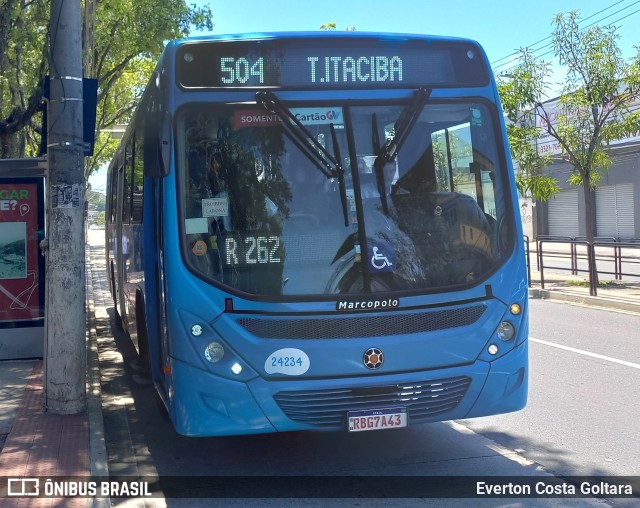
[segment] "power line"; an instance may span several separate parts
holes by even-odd
[[[520,53],[516,51],[491,63],[494,69],[495,70],[507,66],[511,66],[501,72],[507,72],[515,67],[510,59]],[[579,31],[583,31],[597,24],[601,23],[605,20],[614,16],[640,3],[640,0],[637,0],[632,3],[614,12],[602,17],[588,25],[582,27]],[[619,1],[583,19],[582,22],[587,21],[613,8],[627,0],[619,0]],[[640,9],[638,9],[610,23],[609,26],[614,25],[633,15],[639,13]],[[551,34],[550,35],[526,47],[529,49],[552,38]],[[552,45],[550,42],[540,47],[532,50],[533,53],[541,51]],[[541,58],[553,52],[551,50],[537,56]],[[496,65],[497,63],[509,59],[506,63]],[[620,26],[615,27],[620,29]]]
[[[619,22],[639,12],[640,12],[640,9],[637,10],[626,15],[612,22],[609,26],[614,25]],[[638,0],[632,4],[602,19],[605,19],[619,13],[636,4],[640,3],[640,0]],[[601,21],[599,21],[589,24],[580,30],[583,31],[595,25]],[[552,53],[554,50],[550,50],[538,56],[541,58]],[[552,45],[550,43],[539,49],[543,49],[546,47]],[[620,28],[618,25],[616,28]]]
[[[613,16],[621,12],[630,8],[639,3],[640,3],[640,0],[639,1],[635,1],[635,2],[606,16],[600,20],[596,21],[585,27],[584,26],[585,29],[590,27],[603,21],[603,20]],[[639,11],[635,11],[635,12],[621,18],[613,22],[614,23],[618,22],[621,19],[624,19],[632,14]],[[618,4],[613,4],[613,5],[608,8],[610,8]],[[588,19],[590,18],[586,18],[585,21]]]
[[[551,49],[537,56],[537,58],[542,58],[553,53],[553,49]],[[635,11],[614,22],[615,23],[628,17],[639,12],[640,12],[640,9],[639,9]],[[514,66],[510,67],[510,68],[502,72],[507,72],[512,69],[516,67]],[[546,47],[550,45],[550,44],[546,46],[544,47]],[[587,28],[589,27],[585,27],[585,29]],[[541,48],[539,49],[543,49],[545,48]],[[588,25],[591,26],[593,25]]]
[[[614,7],[619,4],[627,0],[619,0],[619,1],[599,11],[584,19],[583,22],[601,13]],[[494,61],[491,65],[495,65],[497,63],[510,58],[518,54],[518,51],[504,57]],[[546,37],[535,42],[526,48],[532,48],[537,45],[551,38],[551,35]],[[539,49],[533,51],[538,51],[540,48]]]
[[[639,3],[639,0],[615,12],[603,17],[584,27],[580,30],[583,30],[601,22],[606,19],[627,9]],[[612,8],[627,0],[619,0],[619,1],[583,19],[583,22],[588,20]],[[519,52],[514,52],[507,56],[497,60],[492,63],[492,66],[499,62],[510,58],[517,55]],[[553,37],[550,35],[538,41],[537,41],[526,48],[531,48]],[[534,53],[551,45],[548,43],[540,48],[538,48],[533,50]],[[613,22],[615,23],[638,12],[636,11]],[[508,61],[507,63],[496,66],[498,67],[511,64]]]

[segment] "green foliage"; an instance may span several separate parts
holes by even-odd
[[[552,198],[560,191],[560,188],[557,179],[548,175],[536,174],[525,175],[523,172],[516,175],[516,184],[519,192],[524,196],[530,195],[535,196],[537,200],[546,201]]]
[[[104,210],[106,199],[105,194],[97,192],[91,190],[87,190],[85,196],[85,200],[89,203],[95,205],[98,210],[102,209]]]
[[[327,23],[320,26],[320,30],[334,31],[338,28],[335,22],[329,22],[331,23]],[[357,30],[355,25],[351,25],[353,26],[348,26],[344,28],[344,31],[355,31]]]
[[[84,11],[84,58],[85,76],[99,79],[99,90],[96,129],[98,133],[94,156],[87,160],[85,172],[87,176],[111,158],[118,143],[108,135],[100,132],[120,124],[126,124],[164,46],[164,41],[188,35],[193,28],[212,30],[212,13],[209,7],[197,8],[184,0],[84,0],[83,5]],[[3,0],[0,4],[0,157],[21,157],[37,155],[40,136],[43,77],[48,73],[49,40],[48,35],[50,0]]]
[[[48,57],[48,31],[49,3],[44,1],[4,0],[0,4],[0,158],[35,156],[39,137],[36,126],[41,124],[42,115],[39,111],[42,100],[42,88],[46,67],[42,63]],[[26,132],[20,132],[25,126],[30,126]]]
[[[630,114],[629,108],[640,95],[640,90],[637,86],[640,75],[637,64],[638,56],[629,64],[622,59],[615,27],[590,26],[582,31],[579,26],[579,14],[575,11],[556,15],[552,44],[560,63],[566,67],[567,73],[564,89],[558,104],[556,123],[548,122],[548,132],[561,143],[563,150],[562,159],[575,169],[569,183],[583,186],[587,189],[595,189],[604,171],[608,170],[612,163],[608,151],[609,143],[615,139],[620,139],[638,130],[640,118],[637,113]],[[550,116],[540,104],[537,113],[548,121]]]
[[[541,95],[545,93],[548,87],[547,80],[551,73],[551,67],[549,63],[537,61],[531,52],[526,49],[520,49],[520,64],[507,76],[498,77],[498,88],[503,108],[508,120],[507,130],[512,156],[519,170],[516,177],[516,182],[518,189],[522,195],[530,195],[541,201],[546,201],[559,192],[560,188],[557,181],[547,176],[542,174],[542,170],[552,162],[550,156],[539,154],[534,142],[538,135],[538,130],[535,126],[532,112],[539,101]]]
[[[559,144],[562,153],[552,158],[570,164],[574,171],[569,180],[571,184],[583,186],[585,190],[587,239],[593,237],[593,191],[612,162],[608,152],[609,143],[638,131],[640,127],[640,114],[630,112],[630,106],[640,97],[640,52],[628,63],[623,60],[617,42],[616,28],[593,26],[581,29],[577,10],[556,15],[552,37],[553,51],[559,62],[566,70],[566,79],[560,100],[553,102],[544,102],[545,92],[549,89],[550,64],[536,59],[526,50],[521,50],[519,64],[511,76],[498,79],[499,90],[505,113],[514,124],[508,130],[513,156],[523,173],[518,177],[520,189],[528,189],[536,199],[548,199],[552,183],[549,176],[541,178],[541,169],[550,162],[549,158],[537,159],[534,148],[527,149],[526,143],[533,147],[541,129]]]
[[[543,61],[538,61],[532,53],[526,48],[520,48],[519,53],[519,64],[507,75],[498,77],[498,88],[503,108],[508,119],[514,123],[520,124],[530,120],[531,110],[549,88],[547,81],[551,74],[551,64]]]
[[[102,210],[100,212],[99,210],[95,220],[95,224],[101,226],[105,226],[106,224],[105,212],[106,211]]]
[[[167,0],[160,2],[153,0],[103,0],[96,5],[94,53],[86,54],[85,61],[90,61],[90,68],[86,71],[99,79],[99,91],[96,128],[98,133],[93,157],[87,161],[85,172],[87,176],[111,159],[118,143],[107,131],[118,125],[128,124],[138,101],[151,74],[164,46],[164,41],[187,36],[194,26],[198,30],[213,28],[212,13],[209,7],[197,8],[193,5],[188,6],[186,0]]]

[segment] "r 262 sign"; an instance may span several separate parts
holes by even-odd
[[[231,266],[258,265],[269,264],[278,264],[282,263],[282,256],[281,241],[278,236],[248,236],[225,238],[225,246],[226,252],[224,258],[226,265]]]

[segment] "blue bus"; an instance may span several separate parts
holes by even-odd
[[[181,39],[168,43],[109,168],[106,240],[108,274],[119,322],[132,338],[177,432],[191,437],[306,430],[370,431],[516,411],[526,406],[528,378],[528,321],[527,282],[518,201],[499,96],[486,55],[476,42],[464,39],[405,34],[320,32],[228,35]]]

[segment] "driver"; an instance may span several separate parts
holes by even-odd
[[[358,168],[361,182],[361,196],[363,199],[380,197],[374,164],[376,157],[360,157],[358,161]],[[398,176],[397,162],[395,160],[385,164],[383,169],[384,181],[384,188],[388,194],[392,185],[397,180]]]

